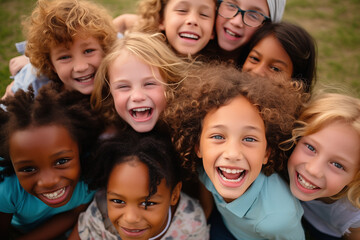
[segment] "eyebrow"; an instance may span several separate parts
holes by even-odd
[[[245,130],[256,131],[261,133],[263,131],[259,128],[251,125],[246,125],[246,126],[242,128]],[[211,129],[218,128],[222,129],[226,129],[228,127],[225,127],[225,126],[221,124],[217,124],[217,125],[210,126],[209,128]]]

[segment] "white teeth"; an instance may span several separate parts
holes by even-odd
[[[298,174],[298,180],[301,185],[305,188],[311,190],[318,188],[319,187],[315,186],[304,180],[300,174]]]
[[[219,168],[220,170],[227,173],[232,174],[242,173],[244,170],[235,169],[231,169],[220,167]]]
[[[234,37],[238,36],[238,35],[231,31],[227,29],[225,30],[226,32],[227,33],[232,36]]]
[[[150,110],[152,108],[135,108],[137,109],[132,109],[132,111],[137,112],[141,112]]]
[[[51,200],[59,198],[64,195],[65,191],[65,187],[63,188],[62,188],[52,193],[43,193],[42,195],[47,198],[49,199],[53,199]]]
[[[81,82],[90,82],[92,79],[93,75],[89,75],[87,76],[78,78],[74,78],[78,81]]]
[[[180,33],[180,37],[190,38],[193,39],[198,40],[199,38],[200,37],[194,34],[186,33]]]

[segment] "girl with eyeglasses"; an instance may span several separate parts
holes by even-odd
[[[215,24],[216,34],[216,39],[206,47],[204,53],[212,57],[219,58],[222,60],[227,60],[229,59],[236,60],[240,57],[242,59],[241,53],[244,51],[244,48],[256,30],[268,22],[280,22],[284,12],[286,0],[218,0],[217,9],[217,16]]]

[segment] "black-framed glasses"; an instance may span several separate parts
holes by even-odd
[[[243,10],[238,6],[235,4],[225,0],[218,0],[218,14],[223,17],[227,19],[229,19],[233,18],[238,15],[239,11],[240,12],[242,16],[242,20],[244,24],[250,27],[257,27],[263,24],[264,22],[271,21],[270,17],[267,16],[257,11],[253,10]]]

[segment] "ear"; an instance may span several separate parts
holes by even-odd
[[[171,206],[175,206],[177,203],[179,199],[182,186],[182,182],[179,182],[174,188],[171,195],[170,204]]]
[[[201,160],[202,156],[199,145],[197,144],[195,147],[195,151],[198,157],[199,158],[200,158]]]
[[[271,148],[267,148],[263,161],[263,165],[265,165],[268,161],[271,151]]]
[[[163,20],[159,25],[158,27],[160,31],[165,31],[165,27],[163,23]]]

